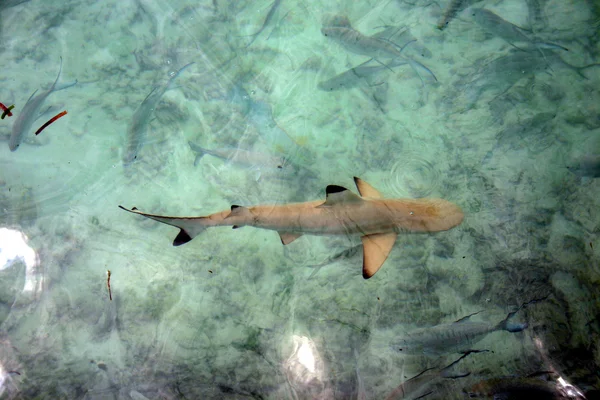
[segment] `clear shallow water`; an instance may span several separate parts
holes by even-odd
[[[13,115],[0,121],[1,134],[8,140],[0,149],[0,384],[3,398],[128,399],[312,398],[361,399],[404,398],[418,398],[464,398],[467,390],[485,398],[533,387],[527,398],[562,387],[563,398],[581,398],[567,382],[594,399],[598,385],[599,184],[600,68],[583,66],[598,62],[598,10],[592,2],[511,1],[473,3],[529,30],[530,42],[511,42],[511,25],[480,25],[464,3],[443,30],[435,28],[448,2],[281,2],[251,45],[274,3],[157,1],[95,2],[1,2],[2,104],[14,104]],[[247,227],[243,229],[213,228],[182,247],[171,246],[177,230],[119,210],[119,205],[165,215],[205,215],[239,205],[300,202],[324,198],[327,184],[342,185],[356,192],[352,177],[360,176],[388,197],[440,197],[460,205],[466,217],[459,227],[435,234],[401,233],[387,261],[373,278],[363,279],[359,236],[304,236],[284,247],[275,232]],[[408,44],[402,54],[410,62],[389,69],[321,34],[322,26],[342,21],[346,15],[354,30],[370,36],[389,28],[379,43]],[[7,146],[12,127],[32,93],[49,89],[63,59],[61,82],[79,81],[76,86],[50,94],[19,150],[11,152]],[[125,166],[123,160],[135,116],[146,96],[168,88],[145,119],[137,161]],[[455,334],[460,346],[407,352],[401,339],[412,333],[439,331],[442,344]],[[510,322],[529,325],[519,333],[500,330],[468,336],[481,322],[493,327],[521,306]],[[234,149],[224,160],[207,154],[196,163],[189,141],[208,149]],[[335,91],[319,90],[319,84],[360,65],[364,67],[336,80]],[[35,137],[32,132],[63,109],[69,113]],[[467,350],[488,350],[469,355],[448,370],[441,370]],[[192,61],[191,65],[166,87],[172,73]],[[265,157],[243,158],[237,147]],[[276,157],[287,160],[282,169],[267,161]],[[480,311],[459,325],[443,326]],[[111,270],[111,301],[107,286],[107,270]],[[420,379],[408,379],[431,367]]]

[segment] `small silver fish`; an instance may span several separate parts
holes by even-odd
[[[269,168],[274,170],[283,169],[286,164],[284,157],[277,157],[262,153],[250,151],[238,148],[229,148],[207,149],[188,141],[188,143],[191,149],[197,154],[193,165],[197,165],[203,156],[208,154],[208,155],[246,167],[254,167],[259,166]]]
[[[323,35],[339,43],[350,51],[356,54],[365,55],[376,59],[385,58],[396,58],[402,56],[400,49],[390,42],[382,38],[375,36],[367,36],[354,29],[347,18],[339,15],[335,20],[335,25],[327,25],[322,27],[321,31]]]
[[[505,20],[496,14],[489,10],[481,8],[471,10],[471,14],[477,24],[479,24],[483,29],[492,34],[501,38],[513,46],[522,50],[523,48],[514,43],[523,43],[527,45],[532,46],[536,49],[542,48],[557,49],[568,51],[569,50],[561,46],[553,43],[539,42],[535,41],[526,35],[521,28]]]
[[[468,1],[462,0],[450,0],[442,15],[438,21],[436,26],[439,30],[443,30],[449,23],[451,19],[453,19],[459,10],[465,7],[465,3],[469,3]]]
[[[37,90],[32,94],[14,122],[9,142],[9,147],[12,152],[16,151],[31,128],[36,119],[38,118],[40,110],[48,96],[55,91],[61,90],[75,85],[77,81],[56,86],[60,78],[62,67],[62,56],[60,59],[60,67],[57,77],[51,87],[42,93],[36,96]]]
[[[167,90],[171,89],[174,81],[185,69],[194,64],[194,61],[181,68],[171,76],[167,84],[161,87],[155,87],[146,97],[135,112],[129,125],[127,131],[127,140],[122,160],[124,166],[128,166],[137,159],[137,156],[144,144],[147,130],[151,116],[162,97]]]
[[[414,354],[437,355],[468,350],[470,345],[478,341],[486,334],[499,330],[505,330],[512,333],[523,331],[529,325],[525,324],[515,324],[507,322],[516,312],[510,312],[504,320],[496,324],[485,322],[476,322],[468,321],[469,316],[450,324],[442,324],[431,327],[417,329],[402,337],[393,343],[393,348],[398,351],[404,354]]]
[[[320,90],[328,91],[345,90],[356,87],[372,78],[381,72],[385,71],[397,66],[408,64],[408,61],[400,59],[395,60],[386,65],[365,65],[372,61],[372,59],[366,62],[343,72],[331,78],[321,82],[317,85]]]
[[[433,393],[433,386],[439,381],[444,378],[451,379],[456,379],[468,376],[470,372],[456,372],[452,373],[450,369],[471,353],[467,352],[459,358],[447,366],[441,369],[437,367],[429,368],[402,383],[387,396],[385,400],[410,399],[421,399]]]
[[[245,47],[249,47],[255,40],[264,30],[272,19],[282,0],[275,0],[268,13],[261,27],[258,31],[251,35],[252,37],[251,41]]]

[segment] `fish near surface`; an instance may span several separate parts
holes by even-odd
[[[404,65],[408,63],[408,61],[397,59],[386,65],[365,65],[373,60],[371,60],[345,71],[329,79],[318,83],[318,89],[326,91],[346,90],[356,87],[365,82],[368,82],[372,78],[381,72],[388,70],[394,67]]]
[[[272,19],[279,6],[280,5],[282,0],[275,0],[272,5],[261,27],[258,31],[251,35],[252,37],[251,41],[245,47],[249,47],[255,40],[264,30]]]
[[[468,101],[467,109],[472,107],[482,94],[488,91],[494,92],[494,96],[505,92],[521,79],[525,77],[529,77],[540,72],[547,72],[549,69],[549,65],[572,70],[585,79],[588,78],[582,73],[589,68],[600,66],[600,64],[591,64],[580,67],[567,63],[555,52],[548,50],[542,52],[526,52],[516,50],[506,55],[493,60],[483,66],[476,72],[469,77],[466,82],[458,82],[458,90],[464,90]]]
[[[77,83],[77,81],[60,85],[57,85],[61,75],[62,67],[62,58],[61,56],[59,71],[55,81],[49,89],[35,96],[37,90],[32,94],[18,116],[13,125],[11,135],[9,141],[9,147],[12,152],[16,151],[31,128],[38,116],[41,108],[46,100],[53,92],[71,87]]]
[[[330,185],[326,188],[326,201],[320,200],[279,205],[263,205],[248,207],[233,205],[231,209],[200,217],[174,217],[149,214],[119,206],[125,210],[180,229],[172,245],[178,246],[189,242],[207,228],[218,226],[233,226],[234,229],[247,226],[277,231],[283,244],[287,245],[304,234],[317,235],[361,235],[363,247],[363,278],[368,279],[378,271],[389,255],[399,232],[436,232],[448,230],[460,224],[465,216],[457,205],[442,199],[384,199],[378,191],[366,182],[358,178],[354,178],[360,197],[342,186]]]
[[[443,378],[456,379],[464,377],[469,375],[469,373],[452,373],[450,369],[470,353],[466,353],[456,360],[444,368],[429,368],[402,383],[386,396],[385,400],[408,399],[421,399],[433,393],[433,385]]]
[[[402,57],[401,50],[391,43],[379,37],[367,36],[356,30],[352,27],[349,21],[346,17],[339,16],[335,18],[335,23],[331,25],[322,26],[321,31],[323,35],[337,42],[350,51],[357,54],[364,55],[378,59],[383,58],[393,58]]]
[[[461,9],[463,9],[467,5],[473,1],[461,0],[450,0],[443,13],[436,25],[439,30],[443,30]]]
[[[283,169],[285,165],[285,159],[282,157],[273,156],[266,154],[246,150],[238,148],[229,148],[207,149],[191,142],[187,142],[192,150],[197,153],[194,163],[195,167],[197,165],[203,156],[208,155],[246,167],[262,166],[274,170]]]
[[[554,43],[536,42],[526,35],[521,28],[505,20],[496,14],[489,10],[481,8],[471,10],[471,14],[477,24],[479,24],[483,29],[491,34],[501,38],[513,46],[519,48],[515,43],[524,43],[528,45],[533,45],[539,48],[540,47],[567,50],[567,49]]]
[[[194,64],[194,61],[184,66],[172,75],[166,85],[159,87],[155,87],[146,97],[136,110],[131,120],[127,129],[127,138],[122,160],[124,166],[127,166],[136,160],[139,152],[143,146],[146,139],[146,133],[150,122],[150,118],[165,92],[172,88],[173,84],[176,79],[185,69]]]
[[[454,352],[459,352],[469,350],[470,345],[478,341],[486,334],[499,330],[505,330],[512,333],[519,332],[526,328],[528,324],[515,324],[508,321],[516,312],[511,312],[504,320],[497,324],[486,322],[474,322],[464,318],[454,323],[437,325],[432,327],[422,328],[415,330],[395,341],[392,345],[394,349],[404,354],[412,354],[439,355]]]

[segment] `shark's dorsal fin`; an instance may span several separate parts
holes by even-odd
[[[232,205],[230,214],[226,217],[224,218],[226,219],[235,216],[241,216],[246,214],[249,213],[249,209],[247,207],[236,205]]]
[[[351,28],[351,24],[347,16],[343,15],[336,15],[329,20],[327,25],[333,27],[344,27]]]
[[[357,189],[362,197],[378,198],[382,198],[382,196],[379,191],[375,189],[375,188],[365,181],[357,177],[354,177],[354,179]]]
[[[368,279],[374,275],[378,271],[389,255],[393,247],[397,237],[397,233],[393,232],[383,233],[366,235],[361,238],[363,245],[363,278]]]
[[[354,203],[363,201],[360,197],[346,188],[336,185],[328,185],[326,188],[326,201],[320,206],[332,206],[338,204],[343,204]]]
[[[280,238],[283,245],[286,245],[292,242],[301,236],[302,236],[302,233],[281,232],[277,233],[280,235]]]

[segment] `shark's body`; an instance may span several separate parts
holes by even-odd
[[[378,191],[362,180],[355,178],[355,182],[363,198],[342,187],[330,184],[326,190],[327,196],[325,201],[321,200],[281,205],[262,205],[249,207],[233,206],[229,209],[205,217],[175,217],[161,216],[143,213],[134,208],[130,210],[120,207],[126,210],[181,229],[173,243],[177,246],[188,242],[208,227],[219,226],[231,226],[235,229],[244,226],[249,226],[277,231],[285,246],[304,234],[319,235],[361,235],[363,244],[363,276],[367,279],[377,272],[389,254],[399,232],[435,232],[447,230],[460,224],[465,216],[457,205],[441,199],[383,199]]]

